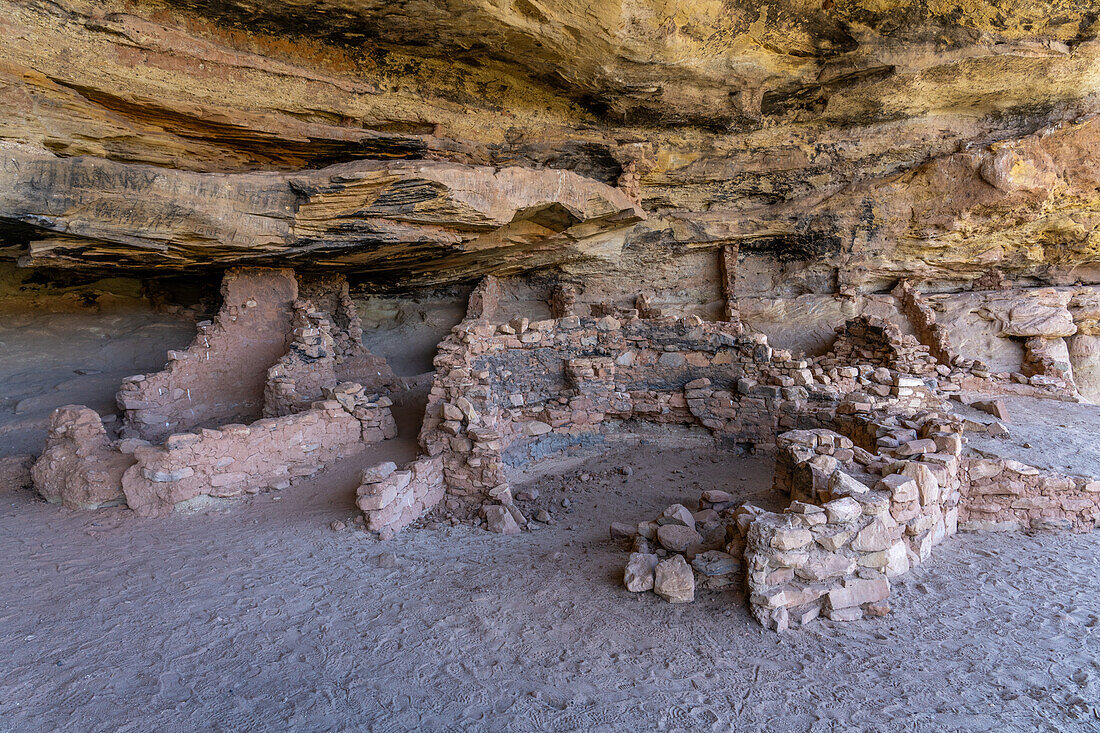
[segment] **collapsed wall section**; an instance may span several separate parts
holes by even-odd
[[[360,476],[360,484],[357,490],[357,505],[364,513],[367,529],[376,532],[384,539],[408,525],[441,500],[445,492],[443,480],[443,463],[439,457],[421,457],[400,470],[391,461],[364,470]]]
[[[897,324],[872,316],[857,316],[837,328],[837,338],[829,355],[832,359],[850,364],[868,363],[903,371],[910,374],[929,375],[936,373],[937,359],[930,353],[930,349],[912,336],[902,334]]]
[[[267,370],[263,404],[263,417],[273,417],[289,415],[308,409],[321,393],[324,387],[330,387],[336,383],[336,344],[331,323],[324,313],[313,309],[308,301],[296,300],[294,304],[293,329],[289,346],[286,353]]]
[[[40,495],[51,503],[60,503],[69,509],[93,509],[123,503],[122,475],[134,462],[133,458],[120,450],[118,444],[108,437],[100,417],[94,410],[80,405],[68,405],[55,409],[51,415],[46,447],[31,469],[32,480]]]

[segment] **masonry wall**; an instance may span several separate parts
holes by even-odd
[[[571,445],[598,440],[601,432],[621,429],[631,421],[699,425],[730,441],[769,444],[780,430],[830,423],[842,399],[861,385],[874,368],[824,367],[771,348],[763,335],[743,335],[739,324],[680,320],[669,318],[620,320],[607,315],[600,319],[569,317],[530,324],[523,318],[501,326],[482,321],[464,321],[440,347],[437,370],[420,439],[427,455],[442,457],[447,490],[456,496],[487,497],[507,485],[507,470]],[[880,396],[864,395],[864,410],[879,402],[920,406],[932,397],[928,390],[890,384]]]
[[[312,475],[332,462],[361,450],[362,446],[397,436],[387,397],[382,402],[357,404],[350,410],[335,399],[316,403],[312,409],[284,417],[261,419],[249,425],[230,425],[170,436],[163,445],[139,445],[132,449],[136,463],[122,476],[122,486],[128,505],[140,515],[153,516],[169,512],[174,505],[201,495],[225,497],[287,487],[293,478]]]
[[[306,301],[294,301],[293,329],[287,351],[267,370],[264,393],[263,416],[270,417],[289,415],[307,409],[321,397],[322,389],[336,385],[336,348],[332,325],[323,313],[312,309]]]
[[[964,482],[960,518],[961,528],[975,530],[1067,529],[1089,532],[1100,524],[1100,481],[1046,472],[1011,459],[972,459],[964,461]]]
[[[443,481],[443,463],[439,457],[422,457],[410,463],[399,471],[391,461],[365,470],[360,475],[360,485],[357,490],[357,505],[364,513],[368,530],[378,532],[384,537],[389,536],[408,525],[443,498],[445,491]]]
[[[961,444],[958,425],[933,417],[919,424],[921,437],[904,443],[924,451],[905,459],[887,462],[857,448],[850,439],[828,430],[795,431],[780,437],[781,470],[776,471],[776,488],[795,499],[784,513],[760,513],[747,529],[745,553],[751,612],[765,626],[779,630],[808,623],[820,615],[843,622],[888,612],[889,579],[901,575],[930,556],[933,547],[958,530],[959,478]]]
[[[127,378],[116,397],[123,416],[125,435],[158,442],[175,433],[227,423],[250,423],[262,415],[267,369],[286,352],[292,328],[293,302],[297,296],[297,282],[291,269],[242,268],[226,272],[222,285],[222,307],[214,321],[199,323],[197,337],[185,351],[170,351],[164,371]]]

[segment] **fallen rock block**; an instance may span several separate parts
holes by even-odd
[[[739,569],[740,563],[733,555],[717,550],[711,550],[699,554],[692,560],[691,565],[694,570],[704,576],[713,577],[732,574]]]
[[[665,509],[656,520],[659,525],[683,525],[693,529],[695,528],[695,520],[693,514],[684,506],[680,504],[674,504]]]
[[[695,585],[694,573],[682,555],[678,554],[658,563],[655,570],[654,591],[671,603],[693,602]]]
[[[653,590],[655,581],[655,571],[660,559],[656,554],[652,554],[635,552],[630,555],[624,573],[624,584],[628,591],[637,592]]]
[[[657,539],[661,546],[672,552],[684,552],[693,546],[701,544],[703,540],[702,536],[692,528],[679,524],[667,524],[660,527],[657,532]]]
[[[485,517],[489,531],[506,535],[518,534],[521,530],[515,519],[505,506],[492,505],[484,508]]]
[[[1002,421],[1006,422],[1010,422],[1007,408],[1002,399],[995,399],[991,400],[977,400],[970,403],[971,407],[991,415]]]
[[[638,527],[619,522],[612,522],[610,526],[610,536],[613,541],[631,540],[638,535]]]

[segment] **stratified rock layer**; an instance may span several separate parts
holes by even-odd
[[[334,0],[319,6],[290,0],[269,3],[58,0],[54,2],[0,2],[0,150],[0,251],[31,266],[162,271],[252,263],[347,268],[390,290],[551,267],[618,298],[628,283],[646,282],[665,301],[679,292],[704,305],[713,284],[692,278],[700,253],[739,244],[732,275],[743,298],[889,290],[902,275],[942,290],[1007,279],[1025,285],[1097,282],[1097,99],[1100,65],[1096,14],[1069,0],[883,3],[865,0],[820,3],[597,2],[437,3]]]

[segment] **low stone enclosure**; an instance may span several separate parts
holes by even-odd
[[[707,492],[695,513],[677,504],[652,521],[614,525],[613,536],[634,543],[624,580],[632,591],[652,590],[674,602],[692,600],[695,587],[725,588],[745,575],[752,612],[767,627],[780,630],[823,616],[840,621],[887,612],[890,580],[925,560],[936,545],[960,529],[1092,529],[1100,518],[1100,481],[1052,474],[1009,460],[967,456],[963,423],[946,410],[947,399],[964,391],[1075,399],[1074,384],[1053,366],[1028,374],[991,373],[984,364],[959,357],[917,293],[903,283],[899,300],[924,323],[907,337],[892,323],[863,315],[840,325],[831,353],[801,359],[771,345],[763,334],[747,333],[731,307],[729,322],[663,317],[639,297],[640,310],[599,307],[597,316],[577,316],[567,289],[555,291],[551,320],[497,322],[499,289],[489,278],[470,295],[469,316],[440,343],[420,437],[421,456],[402,468],[389,462],[363,470],[356,500],[368,530],[386,539],[439,505],[454,519],[483,519],[493,531],[517,532],[527,520],[513,503],[508,477],[529,464],[577,446],[597,447],[612,433],[631,433],[639,423],[693,426],[710,432],[720,446],[776,451],[775,489],[792,501],[782,514],[739,504],[723,492]],[[227,497],[283,487],[396,432],[388,395],[400,386],[386,365],[363,348],[358,321],[343,278],[299,279],[289,270],[239,270],[225,274],[222,309],[187,350],[172,353],[165,371],[126,379],[117,398],[123,417],[120,437],[111,437],[97,413],[77,405],[60,408],[52,417],[47,448],[31,472],[42,496],[81,509],[124,502],[140,515],[159,515],[200,496]]]
[[[199,323],[198,335],[186,351],[171,352],[164,371],[125,379],[116,399],[123,416],[120,439],[109,437],[100,416],[88,408],[74,405],[60,408],[52,414],[46,449],[31,470],[34,483],[42,497],[77,509],[125,503],[138,514],[154,517],[198,496],[229,497],[289,486],[292,478],[310,475],[369,444],[395,437],[397,429],[390,410],[393,375],[384,361],[364,350],[357,318],[344,279],[330,276],[299,281],[291,270],[240,269],[227,272],[222,283],[222,306],[214,322]]]
[[[635,543],[625,578],[631,590],[655,590],[673,602],[692,599],[697,576],[706,588],[726,587],[743,567],[754,615],[767,627],[781,630],[823,615],[838,621],[887,612],[890,580],[926,559],[934,546],[960,529],[1092,529],[1100,518],[1100,481],[1049,474],[1013,461],[964,457],[963,425],[945,409],[947,398],[964,390],[995,394],[1018,393],[1073,400],[1073,385],[1055,375],[991,374],[983,364],[954,357],[945,365],[917,338],[902,335],[894,324],[861,316],[840,327],[833,353],[799,360],[736,323],[639,316],[635,311],[597,317],[567,315],[533,323],[524,318],[501,324],[484,317],[467,319],[439,346],[435,376],[420,438],[424,455],[401,471],[391,464],[364,471],[358,499],[369,529],[388,538],[445,498],[449,516],[483,516],[491,530],[514,533],[526,520],[512,502],[509,473],[575,445],[598,445],[606,435],[640,422],[692,425],[707,429],[723,444],[778,449],[775,487],[793,500],[787,511],[777,514],[735,504],[730,496],[702,496],[698,512],[673,507],[654,522],[613,526],[613,536]],[[472,314],[492,316],[492,283],[472,295]],[[942,356],[949,347],[942,335],[934,348]]]

